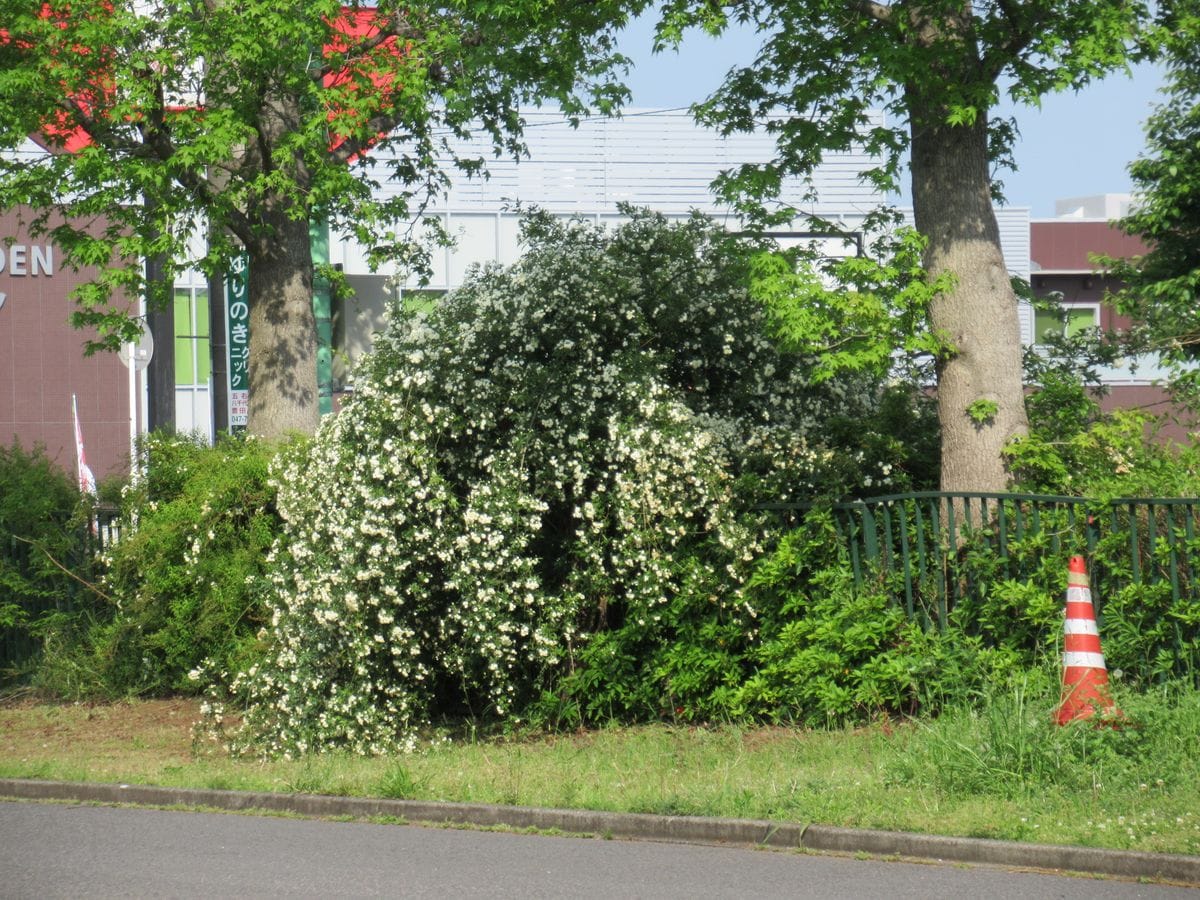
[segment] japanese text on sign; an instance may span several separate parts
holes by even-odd
[[[249,374],[248,369],[249,347],[248,265],[246,257],[238,257],[231,265],[226,277],[227,342],[229,358],[229,424],[231,429],[246,427],[248,420],[249,392]]]

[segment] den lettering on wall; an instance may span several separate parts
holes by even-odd
[[[47,244],[32,244],[18,243],[11,238],[5,238],[0,241],[0,274],[7,273],[15,277],[49,277],[54,275],[54,246]]]
[[[9,236],[0,236],[0,276],[6,273],[18,277],[51,277],[54,273],[54,245],[44,244],[31,244],[17,243]],[[8,291],[0,291],[0,310],[8,300]]]

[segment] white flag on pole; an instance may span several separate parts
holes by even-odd
[[[95,496],[97,492],[95,477],[90,468],[87,464],[80,422],[78,414],[76,397],[73,393],[72,399],[77,460],[77,471],[79,490],[83,493],[87,493]]]

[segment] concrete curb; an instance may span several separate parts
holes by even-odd
[[[1200,884],[1200,857],[929,835],[754,820],[674,816],[364,798],[158,787],[141,785],[56,782],[0,778],[0,797],[6,798],[163,806],[204,807],[235,811],[265,810],[314,817],[392,817],[415,823],[453,824],[478,827],[501,826],[516,829],[533,828],[628,839],[689,843],[739,845],[904,857],[918,859],[1057,870]]]

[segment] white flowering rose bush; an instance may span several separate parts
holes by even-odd
[[[447,716],[513,720],[539,710],[580,718],[652,715],[680,705],[703,715],[704,699],[733,679],[756,619],[741,590],[758,545],[751,507],[788,486],[818,483],[836,455],[819,437],[830,416],[852,417],[875,399],[869,384],[833,379],[817,388],[808,384],[805,359],[780,353],[768,339],[761,306],[747,294],[747,245],[699,218],[674,226],[651,214],[631,213],[631,220],[612,232],[535,213],[524,224],[527,252],[515,266],[478,270],[428,314],[396,313],[358,373],[353,401],[324,424],[313,442],[283,455],[274,473],[285,534],[272,551],[267,654],[227,685],[245,706],[241,745],[283,754],[340,747],[371,754],[411,746],[422,725]]]

